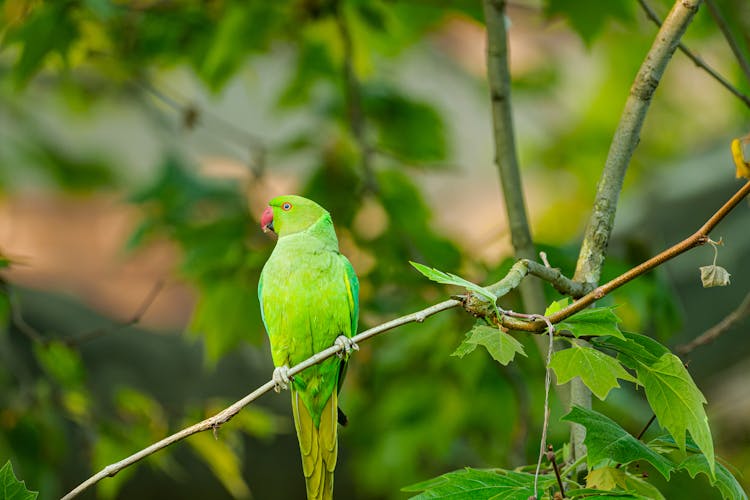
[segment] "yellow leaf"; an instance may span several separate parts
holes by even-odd
[[[750,134],[742,138],[737,138],[732,141],[731,146],[732,157],[736,167],[736,177],[738,178],[742,177],[750,179],[750,161],[746,160],[743,148],[749,144],[750,144]]]
[[[589,472],[586,478],[586,487],[602,490],[611,490],[619,486],[619,487],[626,490],[625,474],[624,470],[612,467],[602,467]]]

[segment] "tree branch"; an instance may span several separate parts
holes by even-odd
[[[536,253],[529,226],[515,144],[511,105],[511,82],[508,64],[508,46],[505,15],[506,2],[502,0],[483,0],[483,4],[487,34],[487,75],[492,107],[495,153],[495,161],[501,181],[506,213],[508,218],[512,244],[516,258],[527,259],[535,259]],[[527,281],[519,288],[526,311],[538,313],[543,311],[546,303],[541,285],[534,281]]]
[[[598,282],[614,222],[616,208],[627,167],[640,139],[640,132],[653,95],[682,35],[698,9],[701,0],[677,0],[658,32],[654,42],[636,76],[610,147],[607,159],[598,185],[594,208],[586,229],[574,280],[592,283]]]
[[[743,53],[740,47],[720,10],[715,3],[714,0],[705,0],[709,12],[725,38],[749,82],[750,80],[750,63]]]
[[[703,59],[687,47],[681,41],[678,45],[679,50],[685,54],[695,65],[702,69],[730,92],[743,102],[746,106],[750,107],[750,97],[744,94],[704,61]],[[653,9],[646,0],[637,0],[649,19],[659,27],[663,24]],[[710,8],[708,1],[707,4]]]
[[[584,309],[626,283],[664,263],[695,247],[707,243],[709,234],[750,192],[750,181],[748,181],[694,233],[683,240],[606,283],[594,289],[578,300],[549,317],[553,324],[557,323]],[[546,324],[542,321],[524,321],[512,318],[504,317],[501,324],[506,328],[519,331],[540,332],[546,328]],[[488,314],[473,301],[467,299],[467,306],[472,313],[482,315]],[[504,290],[507,286],[508,275],[502,280],[486,288],[491,291]]]
[[[729,314],[718,323],[688,343],[676,347],[675,350],[679,355],[687,355],[696,348],[710,343],[729,330],[737,323],[750,314],[750,292],[744,298],[738,307]]]
[[[274,381],[270,380],[251,393],[215,415],[167,437],[147,447],[120,461],[107,466],[83,482],[64,496],[61,500],[68,500],[76,497],[83,492],[106,477],[112,477],[125,468],[160,450],[191,435],[211,429],[215,430],[231,419],[245,407],[253,401],[274,388]],[[459,306],[460,301],[449,299],[416,312],[390,321],[360,333],[351,339],[356,343],[360,343],[382,333],[403,325],[414,322],[421,323],[428,317],[443,311]],[[313,355],[302,362],[290,368],[288,375],[292,376],[335,355],[343,350],[342,346],[335,345]]]

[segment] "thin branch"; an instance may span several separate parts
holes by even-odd
[[[719,8],[715,4],[714,0],[705,0],[709,12],[725,38],[742,69],[749,82],[750,80],[750,61],[746,58]]]
[[[36,329],[30,325],[26,321],[23,315],[21,307],[18,298],[17,293],[10,283],[5,280],[0,278],[0,284],[5,290],[8,297],[12,323],[19,331],[25,335],[32,341],[44,345],[49,341]]]
[[[121,330],[138,324],[151,306],[165,285],[164,279],[161,279],[156,282],[142,302],[130,318],[123,322],[114,324],[109,327],[99,328],[74,336],[64,339],[63,342],[69,346],[76,346],[99,337],[116,332]]]
[[[176,99],[170,95],[179,95],[174,90],[170,90],[169,95],[146,80],[136,80],[135,85],[142,90],[150,94],[157,99],[180,114],[184,124],[188,128],[192,128],[197,124],[202,123],[205,118],[211,121],[204,124],[207,130],[218,131],[217,137],[225,141],[232,137],[234,141],[241,149],[247,149],[250,155],[250,167],[255,177],[263,174],[268,151],[263,139],[237,126],[219,115],[200,108],[192,103],[188,103],[186,98],[180,96]]]
[[[676,347],[675,350],[679,355],[686,355],[693,351],[697,347],[709,344],[728,331],[736,324],[750,314],[750,293],[748,293],[737,308],[729,314],[718,323],[688,343]]]
[[[683,53],[697,66],[702,69],[730,92],[743,102],[746,106],[750,107],[750,98],[739,90],[709,65],[699,56],[680,41],[677,48]],[[653,9],[646,0],[637,0],[649,19],[661,28],[661,21]],[[707,3],[710,8],[710,3]]]
[[[274,381],[270,380],[251,393],[215,415],[167,437],[147,447],[120,461],[107,466],[83,482],[64,496],[61,500],[68,500],[76,497],[83,492],[106,477],[112,477],[125,468],[160,450],[191,435],[211,429],[215,430],[232,418],[246,406],[264,394],[274,389]],[[443,311],[459,306],[459,301],[451,299],[439,303],[416,312],[390,321],[360,333],[351,339],[356,343],[360,343],[382,333],[403,325],[414,322],[421,323],[428,317]],[[306,360],[290,368],[288,376],[292,376],[335,355],[343,350],[343,346],[335,345],[311,356]]]
[[[558,465],[556,461],[556,455],[553,446],[549,445],[548,447],[547,456],[548,461],[551,463],[560,489],[561,496],[564,497],[565,495],[565,491],[563,483]]]
[[[538,277],[543,280],[548,282],[559,292],[565,295],[568,295],[574,298],[579,298],[583,296],[594,288],[591,284],[578,282],[564,276],[560,270],[556,268],[552,268],[524,258],[522,261],[528,268],[528,273]]]

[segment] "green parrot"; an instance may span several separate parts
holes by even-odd
[[[258,291],[262,318],[269,337],[275,370],[273,376],[277,391],[291,387],[292,410],[301,452],[308,500],[332,499],[333,478],[337,457],[337,423],[346,424],[346,417],[338,408],[338,393],[342,385],[349,353],[359,348],[350,339],[356,332],[358,320],[358,280],[348,259],[339,252],[338,243],[330,214],[315,202],[299,196],[287,195],[272,199],[260,218],[263,232],[273,231],[278,235],[278,241],[261,274]],[[342,348],[341,356],[330,358],[290,378],[288,368],[335,344]]]

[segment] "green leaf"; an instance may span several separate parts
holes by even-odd
[[[605,466],[590,471],[586,478],[586,487],[591,488],[608,491],[617,488],[625,488],[625,471],[619,468],[607,466]]]
[[[557,331],[566,330],[570,332],[576,337],[587,336],[610,336],[618,338],[624,338],[622,333],[618,327],[619,319],[613,311],[614,307],[605,307],[601,308],[593,308],[585,309],[577,313],[556,325]]]
[[[411,499],[416,500],[436,499],[467,500],[480,500],[484,499],[503,500],[526,500],[534,494],[534,475],[525,473],[509,471],[498,469],[475,469],[468,468],[461,470],[453,471],[430,480],[402,488],[402,491],[411,492],[423,491]],[[542,491],[556,481],[553,475],[539,475],[538,488]]]
[[[627,472],[625,479],[625,489],[634,492],[644,498],[651,500],[665,500],[665,498],[658,488],[641,477]]]
[[[21,24],[19,28],[10,32],[7,38],[8,43],[20,42],[22,46],[21,54],[16,60],[14,68],[14,78],[18,86],[25,85],[41,68],[50,54],[56,53],[65,60],[67,56],[68,50],[78,34],[77,29],[69,14],[71,10],[68,2],[49,2],[34,10],[28,20]]]
[[[748,496],[732,473],[720,463],[716,463],[715,476],[705,456],[701,454],[694,454],[689,456],[678,465],[677,469],[685,469],[693,479],[700,473],[704,474],[708,477],[711,484],[718,489],[724,500],[747,500]]]
[[[621,338],[607,337],[599,337],[591,339],[592,343],[600,347],[611,349],[616,351],[621,354],[619,358],[628,368],[636,369],[640,363],[653,364],[663,355],[670,352],[667,348],[655,340],[643,335],[625,332]]]
[[[509,364],[514,358],[517,352],[526,357],[522,344],[512,336],[496,328],[487,325],[477,324],[467,334],[466,338],[451,355],[461,357],[461,358],[475,349],[477,345],[481,345],[485,347],[491,356],[497,361],[503,365]]]
[[[597,412],[574,406],[569,413],[561,419],[574,422],[586,427],[586,437],[584,441],[588,450],[587,460],[590,469],[603,462],[613,462],[625,464],[638,460],[646,460],[668,480],[674,464],[668,459],[657,453],[631,435],[611,419]]]
[[[16,477],[9,459],[1,469],[0,467],[0,496],[5,500],[35,500],[39,493],[30,491],[26,488],[24,481],[19,481]]]
[[[570,348],[558,351],[553,356],[550,362],[550,366],[555,372],[558,384],[563,384],[578,376],[583,382],[599,399],[604,400],[612,388],[620,387],[617,378],[633,382],[638,382],[631,374],[627,372],[617,360],[595,349],[572,344]]]
[[[690,435],[708,460],[713,475],[715,464],[713,444],[707,417],[703,406],[706,402],[705,398],[697,387],[680,359],[673,354],[667,352],[652,365],[641,363],[637,368],[638,379],[645,389],[646,396],[661,426],[673,436],[680,450],[685,451],[686,431],[690,431]]]
[[[498,297],[488,290],[482,287],[456,275],[428,267],[422,264],[410,261],[411,265],[429,279],[438,283],[460,286],[465,288],[475,293],[489,302],[495,303]]]

